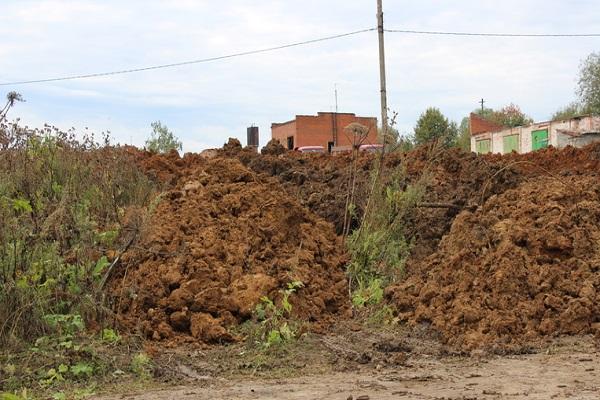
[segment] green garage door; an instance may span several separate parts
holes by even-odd
[[[545,129],[543,130],[532,131],[532,149],[533,151],[548,147],[548,131],[549,130]]]
[[[503,150],[504,154],[507,154],[513,152],[511,151],[519,152],[519,135],[511,135],[507,136],[503,136]]]
[[[484,140],[480,140],[476,141],[476,150],[478,154],[486,154],[491,152],[491,141],[490,139],[486,139]]]

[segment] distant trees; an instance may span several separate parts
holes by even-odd
[[[470,130],[469,117],[464,117],[461,122],[458,128],[458,133],[456,141],[456,146],[466,151],[471,151],[471,135]]]
[[[458,128],[455,122],[451,122],[442,114],[440,110],[434,107],[430,107],[420,116],[414,128],[414,140],[416,145],[423,144],[435,140],[440,140],[443,145],[448,146],[454,145],[457,137]]]
[[[145,143],[147,150],[159,153],[166,153],[174,149],[179,151],[182,150],[182,142],[164,125],[160,121],[151,122],[152,131],[151,136]]]
[[[487,120],[500,125],[508,127],[524,126],[533,123],[533,119],[520,110],[520,106],[511,103],[498,110],[494,110],[490,108],[478,109],[474,110],[474,112]]]
[[[585,113],[585,112],[581,104],[577,102],[572,102],[566,106],[556,111],[551,117],[552,121],[564,120],[576,117]]]
[[[592,53],[585,59],[581,63],[579,71],[578,82],[576,90],[576,94],[578,97],[578,101],[573,102],[556,111],[552,116],[551,120],[558,120],[567,119],[582,115],[589,114],[600,115],[600,52],[596,53]]]
[[[397,142],[401,145],[396,147],[407,151],[414,145],[420,145],[435,140],[440,140],[443,145],[447,147],[458,147],[466,151],[471,151],[471,134],[470,130],[469,117],[467,116],[462,119],[460,125],[444,116],[438,108],[433,107],[429,107],[420,116],[414,128],[414,135],[411,137],[400,137]],[[523,112],[518,105],[512,103],[496,110],[489,108],[477,109],[472,112],[477,114],[483,118],[502,126],[513,127],[527,125],[533,122],[533,119]]]
[[[591,53],[581,64],[579,74],[577,93],[582,107],[586,113],[600,114],[600,52],[596,53]]]

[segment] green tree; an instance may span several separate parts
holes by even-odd
[[[488,119],[498,124],[508,127],[514,127],[528,125],[533,123],[533,119],[521,111],[519,106],[512,103],[498,110],[493,111]]]
[[[579,74],[577,94],[578,94],[582,106],[586,113],[596,114],[600,114],[600,52],[590,54],[581,64]]]
[[[456,141],[456,146],[466,151],[471,151],[471,138],[469,122],[469,117],[464,117],[461,122],[458,128],[458,135]]]
[[[585,113],[585,111],[581,104],[577,102],[573,102],[558,110],[552,115],[551,120],[553,121],[564,120],[576,117]]]
[[[436,107],[430,107],[420,116],[414,129],[414,134],[415,144],[420,145],[435,140],[441,140],[441,143],[447,146],[455,144],[458,128],[455,122],[450,122]]]
[[[152,131],[151,136],[145,143],[146,147],[149,151],[160,153],[166,153],[173,149],[178,150],[182,150],[182,142],[164,125],[160,121],[151,122]]]

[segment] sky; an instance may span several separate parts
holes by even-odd
[[[338,110],[365,116],[380,116],[377,32],[368,33],[272,52],[200,64],[114,76],[34,84],[0,86],[0,96],[14,89],[26,99],[10,111],[9,117],[33,128],[48,123],[64,130],[74,127],[79,131],[110,132],[115,142],[143,146],[153,121],[162,120],[182,141],[186,152],[221,146],[230,137],[237,137],[245,144],[247,126],[259,126],[261,147],[269,140],[271,123],[291,120],[296,115],[335,110],[335,86],[338,91]],[[174,0],[170,1],[138,0],[2,0],[0,19],[0,83],[111,71],[208,58],[319,38],[376,26],[376,0],[221,0]],[[391,33],[385,34],[389,110],[397,113],[397,127],[402,134],[410,133],[420,114],[429,106],[437,107],[450,119],[458,122],[485,99],[487,107],[498,108],[513,102],[536,120],[547,120],[554,111],[576,99],[575,92],[579,64],[590,53],[600,51],[600,38],[505,38],[438,36]],[[386,29],[521,33],[600,33],[600,3],[596,0],[522,0],[432,1],[383,0]]]

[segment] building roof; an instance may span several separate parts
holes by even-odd
[[[472,136],[483,133],[500,131],[506,128],[505,126],[492,122],[480,116],[475,113],[470,114],[469,122],[470,132]]]
[[[344,115],[359,118],[366,118],[375,120],[378,118],[374,117],[362,117],[358,116],[354,113],[331,112],[318,112],[317,115],[297,115],[294,119],[284,122],[279,123],[275,122],[271,123],[271,127],[277,127],[293,123],[300,117],[309,118],[317,118],[321,116],[330,115],[334,114],[337,115]]]
[[[578,121],[590,119],[590,126],[588,127],[582,126],[578,124],[574,129],[571,128],[567,129],[561,128],[555,129],[558,133],[574,137],[583,135],[600,133],[600,117],[589,114],[577,116],[570,118],[552,121],[553,120],[536,122],[526,125],[514,127],[508,127],[495,124],[484,119],[477,114],[471,113],[470,116],[470,121],[471,135],[474,136],[486,133],[493,133],[500,132],[505,130],[524,129],[531,127],[538,128],[546,127],[552,124],[559,124],[567,122]]]

